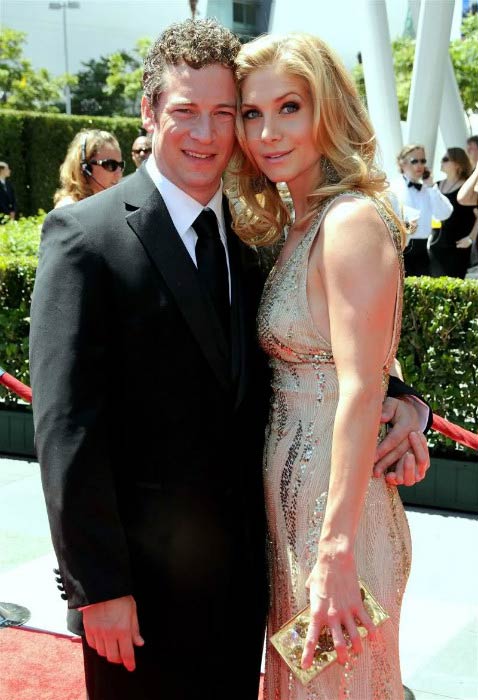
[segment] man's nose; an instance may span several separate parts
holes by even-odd
[[[195,139],[203,143],[210,143],[213,139],[213,127],[211,117],[208,115],[200,115],[197,120],[191,132],[191,136]]]

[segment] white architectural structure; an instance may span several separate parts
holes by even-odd
[[[368,109],[376,134],[382,158],[382,166],[390,179],[396,173],[396,155],[402,147],[402,136],[399,110],[396,91],[391,44],[386,4],[385,0],[362,0],[362,19],[361,23],[362,51],[362,59],[366,88]]]
[[[454,7],[454,0],[440,0],[439,4],[432,0],[421,0],[418,23],[416,48],[407,121],[407,141],[411,143],[422,143],[430,160],[434,158],[443,94],[444,78],[447,66],[448,50]]]

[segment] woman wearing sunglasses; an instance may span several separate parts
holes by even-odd
[[[453,211],[453,207],[449,201],[433,183],[431,172],[427,168],[427,162],[423,146],[415,144],[410,144],[403,147],[397,157],[398,165],[401,175],[396,181],[391,184],[391,189],[402,207],[409,207],[419,211],[419,217],[416,229],[404,254],[405,273],[409,276],[429,275],[429,261],[427,247],[427,242],[432,229],[432,218],[442,221],[448,219]]]
[[[471,163],[465,151],[461,148],[456,147],[448,149],[441,162],[441,169],[447,177],[438,183],[441,193],[449,200],[453,207],[453,213],[447,220],[443,222],[441,228],[433,230],[429,245],[430,273],[433,277],[446,276],[464,278],[470,262],[470,254],[473,240],[476,236],[477,225],[473,206],[467,206],[460,204],[457,200],[458,191],[470,175],[472,171]]]
[[[115,184],[121,179],[125,164],[122,159],[120,147],[116,138],[109,132],[95,129],[79,131],[70,144],[65,159],[60,168],[60,181],[61,185],[54,195],[55,208],[74,203],[108,188]]]

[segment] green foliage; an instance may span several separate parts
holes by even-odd
[[[109,74],[107,80],[106,92],[110,94],[121,91],[130,102],[130,108],[135,114],[139,109],[140,101],[142,93],[143,60],[149,50],[151,44],[151,40],[147,38],[141,38],[136,43],[133,55],[122,52],[116,52],[109,57]]]
[[[82,63],[84,67],[77,75],[77,84],[71,89],[72,107],[72,114],[100,115],[124,115],[131,111],[130,101],[125,99],[121,86],[110,88],[107,84],[110,60],[108,57],[101,57],[97,60],[93,59]]]
[[[434,410],[440,415],[474,432],[478,432],[478,284],[473,281],[465,281],[449,278],[421,278],[407,278],[405,286],[402,337],[398,354],[406,380],[427,399]],[[28,352],[29,308],[37,261],[35,255],[38,244],[40,216],[5,225],[6,233],[0,236],[0,365],[28,384]],[[465,448],[458,448],[451,441],[432,431],[429,435],[429,444],[435,454],[472,454]],[[0,396],[13,405],[18,401],[13,395],[0,391]]]
[[[410,91],[415,49],[415,40],[408,38],[399,38],[392,43],[394,69],[396,78],[397,90],[397,96],[400,114],[402,121],[407,119],[408,106]]]
[[[23,45],[26,39],[26,33],[3,27],[0,31],[0,91],[2,95],[0,102],[0,109],[7,109],[30,110],[36,109],[48,112],[56,112],[60,111],[57,103],[62,101],[62,92],[65,82],[74,83],[75,79],[71,76],[61,76],[54,79],[46,69],[42,68],[36,71],[32,68],[31,62],[23,57]]]
[[[0,365],[22,381],[29,383],[28,358],[29,310],[37,264],[37,257],[42,223],[45,217],[43,213],[38,216],[11,221],[0,227]],[[0,397],[8,403],[16,403],[17,399],[0,386]]]
[[[8,220],[5,225],[0,226],[0,256],[27,256],[36,257],[40,243],[41,227],[45,217],[44,212],[40,212],[38,216],[34,216],[17,220]]]
[[[463,281],[456,278],[407,278],[405,286],[402,337],[398,355],[406,380],[422,394],[438,414],[476,433],[478,429],[478,284],[474,281]],[[430,444],[436,452],[447,452],[454,449],[454,443],[433,431],[430,436]]]
[[[83,128],[95,128],[104,129],[113,133],[119,141],[126,164],[125,175],[135,170],[134,165],[130,158],[131,146],[138,133],[141,120],[123,117],[98,117],[76,116],[6,111],[0,110],[0,150],[1,158],[9,163],[12,173],[11,181],[15,189],[19,212],[24,215],[34,215],[41,209],[47,211],[53,207],[53,195],[59,184],[59,168],[64,159],[69,144],[77,132]]]
[[[28,344],[29,326],[29,314],[31,295],[33,288],[37,263],[37,258],[30,256],[0,255],[0,356],[2,366],[23,382],[29,384]],[[0,386],[0,398],[4,398],[7,403],[17,403],[17,398]]]
[[[475,112],[478,108],[478,14],[473,14],[464,18],[462,26],[462,38],[451,42],[450,49],[450,53],[460,93],[465,109],[471,109]]]

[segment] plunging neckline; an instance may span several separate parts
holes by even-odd
[[[305,231],[303,237],[299,241],[286,259],[282,263],[280,260],[281,252],[271,271],[271,277],[274,276],[274,277],[288,267],[291,261],[294,257],[303,244],[307,239],[314,227],[317,222],[320,215],[320,209],[314,217],[309,227]]]

